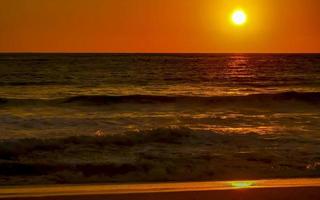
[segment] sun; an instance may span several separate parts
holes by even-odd
[[[247,16],[245,12],[246,11],[240,10],[236,10],[232,13],[231,17],[231,21],[234,22],[232,23],[238,26],[244,25],[247,21]]]

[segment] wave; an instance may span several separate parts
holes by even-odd
[[[0,86],[41,86],[58,85],[64,85],[68,82],[65,81],[43,81],[39,82],[29,81],[21,81],[19,82],[0,82]],[[73,84],[69,82],[67,83],[69,84]]]
[[[78,96],[69,98],[64,101],[66,103],[88,103],[101,104],[124,103],[177,103],[181,102],[192,103],[222,103],[242,101],[260,101],[264,102],[269,101],[300,101],[312,103],[320,103],[320,92],[301,93],[295,92],[284,92],[286,93],[268,94],[257,94],[242,96],[214,96],[210,97],[190,96],[163,96],[141,95],[119,96]]]
[[[105,182],[145,182],[209,180],[225,179],[248,179],[302,177],[310,176],[319,177],[319,166],[314,162],[318,155],[314,153],[307,156],[311,159],[305,159],[305,155],[300,153],[298,147],[302,145],[311,151],[319,146],[319,142],[294,135],[272,136],[265,136],[253,134],[240,135],[236,134],[224,134],[194,131],[187,128],[179,127],[175,128],[163,128],[118,134],[113,134],[90,136],[76,136],[63,138],[41,139],[40,138],[0,140],[0,185],[21,184],[31,183],[36,184],[53,184]],[[292,156],[288,156],[288,152],[296,156],[292,160]]]
[[[161,104],[166,103],[189,104],[232,104],[236,103],[249,104],[255,104],[282,103],[286,103],[290,102],[314,104],[316,105],[320,104],[320,92],[285,92],[283,93],[266,94],[264,93],[260,94],[256,94],[241,96],[213,96],[209,97],[193,96],[164,96],[142,95],[109,96],[107,95],[82,95],[59,99],[20,99],[0,98],[0,105],[9,104],[21,105],[30,104],[46,104],[57,105],[66,104],[89,105],[101,105],[124,104]]]

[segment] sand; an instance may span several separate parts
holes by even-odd
[[[296,199],[303,200],[316,200],[320,199],[320,179],[281,179],[277,180],[240,181],[202,182],[178,183],[141,184],[119,185],[63,185],[41,186],[4,187],[0,188],[0,199],[43,200],[65,200],[74,199],[83,200],[87,199],[94,200],[123,200],[186,200],[195,200],[199,199],[204,200],[220,199],[243,200],[241,199],[250,200],[265,200],[284,200],[292,200]]]

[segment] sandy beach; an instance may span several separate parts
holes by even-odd
[[[0,188],[0,199],[22,199],[26,200],[39,199],[54,200],[81,199],[89,199],[94,200],[107,199],[118,200],[122,199],[131,200],[142,200],[146,199],[150,200],[167,199],[180,200],[184,199],[191,200],[199,199],[203,200],[210,199],[232,199],[236,200],[245,199],[257,199],[261,200],[266,199],[301,199],[314,200],[319,199],[320,189],[320,179],[277,179],[273,180],[230,181],[208,182],[171,183],[133,184],[125,184],[117,185],[113,184],[107,185],[62,185],[38,186],[4,187]]]

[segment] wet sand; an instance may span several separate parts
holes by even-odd
[[[0,199],[11,199],[31,200],[35,199],[40,200],[44,199],[49,200],[65,200],[74,199],[83,200],[87,199],[94,200],[106,199],[119,200],[164,200],[189,200],[226,199],[239,200],[244,199],[248,200],[252,199],[267,200],[281,200],[286,199],[290,200],[294,199],[305,200],[316,200],[320,199],[320,179],[277,179],[279,180],[237,181],[205,182],[175,183],[129,184],[116,185],[114,184],[106,185],[63,185],[41,186],[2,187],[0,189]]]

